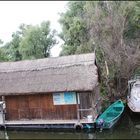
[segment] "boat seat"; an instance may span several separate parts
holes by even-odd
[[[118,115],[120,113],[112,112],[108,112],[107,115],[107,117],[114,117]]]
[[[121,111],[122,109],[122,107],[120,107],[116,106],[118,107],[114,107],[112,108],[116,111]]]

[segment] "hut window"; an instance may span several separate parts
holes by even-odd
[[[54,105],[61,105],[72,104],[76,104],[76,93],[74,92],[66,92],[62,93],[54,93],[53,96],[53,101]]]

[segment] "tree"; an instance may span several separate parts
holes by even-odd
[[[55,38],[56,32],[55,30],[51,31],[50,28],[50,24],[47,20],[47,22],[42,22],[41,25],[35,25],[37,26],[21,24],[19,27],[18,31],[14,32],[12,35],[12,39],[11,41],[6,43],[2,48],[4,50],[5,54],[9,61],[17,61],[25,59],[34,59],[48,57],[50,56],[50,51],[53,46],[57,43]]]
[[[5,58],[5,57],[4,53],[0,48],[0,62],[8,60]]]
[[[140,48],[139,44],[140,40],[139,36],[140,30],[139,22],[140,20],[140,2],[132,1],[134,2],[126,1],[119,2],[117,1],[112,2],[110,1],[88,1],[84,2],[71,2],[68,11],[62,15],[61,19],[63,19],[61,23],[63,28],[62,36],[65,42],[61,52],[67,54],[65,55],[73,54],[77,53],[78,48],[80,53],[91,52],[96,48],[96,54],[97,62],[101,76],[101,82],[103,89],[105,89],[108,97],[110,98],[114,95],[115,96],[125,96],[127,88],[127,82],[134,73],[139,66],[140,62]],[[74,23],[78,23],[74,20],[78,18],[80,25],[81,29],[77,30],[78,25]],[[77,14],[77,11],[80,11],[80,14]],[[76,5],[81,5],[77,7]],[[76,3],[75,6],[73,4]]]
[[[8,61],[8,57],[7,59],[6,54],[3,48],[1,46],[0,49],[0,62],[4,61]],[[0,45],[4,43],[3,42],[0,38]]]
[[[13,33],[12,36],[12,40],[9,44],[9,53],[10,55],[9,56],[12,61],[17,61],[22,60],[22,56],[19,51],[19,49],[21,38],[19,32],[15,32],[17,33]]]
[[[134,24],[134,19],[133,21],[133,25],[131,23],[130,25],[130,19],[135,16],[140,14],[134,12],[133,11],[134,15],[129,14],[134,10],[134,7],[138,6],[136,2],[111,2],[103,1],[101,2],[97,2],[93,5],[94,4],[88,4],[86,9],[87,13],[86,19],[89,30],[90,29],[89,33],[96,43],[98,47],[102,50],[104,55],[104,59],[107,63],[109,70],[109,75],[106,75],[107,81],[106,85],[108,88],[109,97],[110,96],[114,95],[112,94],[118,95],[120,92],[121,96],[126,94],[127,86],[127,82],[133,74],[136,68],[139,66],[140,62],[140,48],[139,44],[140,38],[135,39],[131,37],[130,39],[130,35],[129,30]],[[135,22],[135,26],[139,29],[138,23]],[[134,28],[132,29],[135,30],[135,34],[138,31]],[[112,89],[114,90],[116,91],[112,91]],[[110,86],[107,85],[110,84]]]
[[[69,8],[67,12],[61,14],[61,17],[59,21],[62,26],[62,28],[63,32],[59,35],[64,42],[64,44],[62,46],[62,50],[61,55],[69,55],[77,53],[83,53],[90,52],[91,50],[90,44],[89,41],[89,37],[88,37],[86,25],[83,19],[84,17],[84,6],[86,2],[84,1],[79,1],[77,2],[69,2],[68,4],[68,8]]]
[[[23,59],[33,59],[42,58],[50,56],[50,50],[56,43],[56,41],[54,37],[55,33],[55,31],[51,31],[50,28],[50,23],[48,22],[42,22],[40,26],[26,26],[28,27],[22,26],[22,29],[24,29],[23,35],[22,39],[20,43],[20,52],[22,55]]]
[[[23,27],[25,27],[25,24],[21,24],[18,31],[17,31],[13,33],[12,34],[12,40],[9,42],[8,42],[2,47],[5,53],[5,54],[7,57],[9,61],[17,61],[22,60],[22,56],[20,52],[19,53],[20,42],[21,42],[24,30]]]
[[[5,48],[1,47],[0,48],[0,62],[9,61],[9,60],[6,54]]]

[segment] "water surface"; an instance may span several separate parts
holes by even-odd
[[[110,130],[104,130],[101,132],[97,130],[89,130],[77,132],[73,130],[71,131],[60,131],[62,130],[56,131],[0,131],[0,138],[3,139],[140,139],[140,115],[136,114],[138,115],[133,114],[131,115],[127,109],[115,127]]]

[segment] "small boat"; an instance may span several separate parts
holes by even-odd
[[[105,129],[109,129],[114,126],[119,119],[124,110],[124,105],[122,101],[120,100],[118,100],[112,104],[96,119],[95,125],[96,123],[96,128]]]

